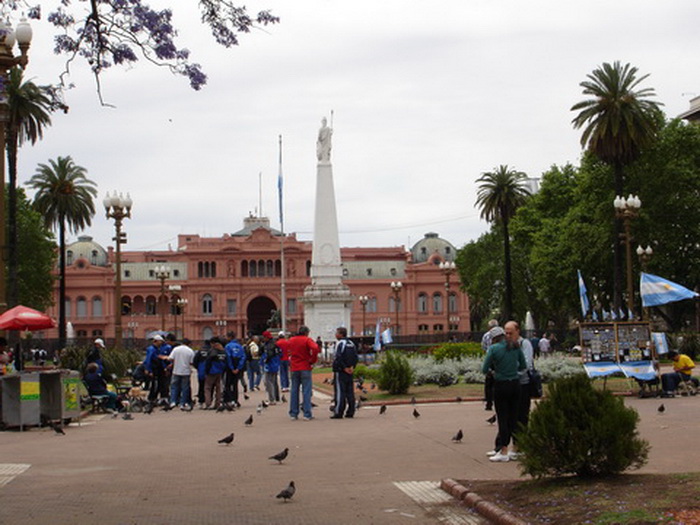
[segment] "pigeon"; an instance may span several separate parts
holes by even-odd
[[[131,413],[124,413],[122,417],[123,420],[132,420],[134,419]]]
[[[57,423],[53,423],[51,424],[52,428],[56,434],[61,435],[65,435],[65,433],[60,423],[58,421]]]
[[[368,392],[369,391],[365,388],[362,388],[361,391],[363,394],[367,394]]]
[[[278,461],[280,465],[281,464],[283,460],[287,458],[289,450],[290,449],[286,448],[284,450],[274,455],[269,457],[268,459]]]
[[[245,400],[249,400],[250,399],[248,395],[244,393],[244,396],[243,396]]]
[[[257,414],[260,415],[262,412],[263,408],[261,404],[259,404],[256,409]]]
[[[116,419],[118,417],[119,413],[115,411],[112,415],[112,419]]]
[[[312,400],[311,405],[313,408],[317,408],[318,406],[319,405],[315,404]]]
[[[233,442],[234,438],[234,434],[232,431],[232,433],[225,437],[217,441],[220,445],[222,443],[227,445],[227,446]]]
[[[169,404],[163,404],[161,408],[161,410],[166,412],[172,410],[173,407]]]
[[[265,409],[269,407],[269,402],[268,402],[264,400],[261,403],[262,407]]]
[[[463,432],[460,428],[457,433],[452,437],[452,441],[459,443],[461,443],[461,442],[463,438]]]
[[[295,485],[294,481],[290,481],[289,485],[276,496],[276,498],[282,498],[286,504],[286,501],[292,498],[295,493]]]
[[[216,408],[216,412],[219,413],[223,413],[225,411],[225,407],[224,404],[221,404]]]
[[[285,395],[283,393],[281,397],[281,402],[283,403],[287,403],[287,399]]]
[[[411,404],[414,405],[416,404],[416,399],[414,395],[411,399]]]
[[[414,417],[414,418],[418,418],[420,417],[420,413],[414,408],[413,413],[412,413]]]
[[[387,405],[383,404],[382,404],[380,408],[379,413],[381,415],[385,414],[387,410]]]
[[[149,402],[145,405],[143,412],[143,413],[149,415],[153,413],[153,404]]]
[[[253,422],[253,416],[252,414],[246,419],[247,420],[243,423],[247,426],[251,426]]]
[[[460,403],[462,402],[462,398],[459,396],[458,395],[455,399],[456,402]]]
[[[665,405],[662,403],[658,408],[657,410],[660,414],[665,412]]]
[[[234,410],[234,407],[229,403],[224,403],[223,405],[226,411],[231,412],[235,411]]]
[[[496,422],[497,417],[494,413],[494,415],[487,419],[486,422],[487,422],[492,425]]]
[[[325,379],[324,377],[323,383],[325,384],[329,384],[329,382],[330,382],[328,377],[326,377]]]
[[[367,401],[368,399],[367,397],[363,396],[359,396],[360,401],[364,402],[363,403]]]

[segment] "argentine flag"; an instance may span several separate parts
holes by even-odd
[[[577,270],[578,277],[578,281],[580,300],[581,304],[582,316],[584,320],[590,308],[589,301],[587,295],[587,290],[582,276],[580,270]]]
[[[647,307],[661,305],[686,299],[698,298],[699,294],[680,285],[657,276],[645,273],[641,273],[640,286],[640,292],[643,306]]]
[[[381,327],[380,322],[381,321],[377,320],[375,332],[374,349],[376,352],[380,351],[382,347],[381,340]]]

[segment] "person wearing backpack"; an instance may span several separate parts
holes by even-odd
[[[278,380],[278,376],[280,368],[281,352],[269,331],[264,331],[262,335],[263,341],[262,345],[263,351],[261,357],[261,362],[263,366],[265,389],[268,395],[268,399],[272,405],[280,401],[280,394]]]

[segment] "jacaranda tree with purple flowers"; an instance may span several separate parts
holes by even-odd
[[[30,18],[39,19],[43,16],[60,31],[55,37],[54,51],[67,57],[65,77],[73,60],[80,59],[87,61],[96,79],[99,93],[100,74],[114,65],[127,65],[143,59],[168,68],[174,73],[188,77],[192,89],[199,90],[206,83],[207,78],[200,65],[190,61],[190,50],[176,46],[177,29],[172,24],[172,13],[171,9],[155,10],[142,0],[47,0],[34,4],[34,0],[3,0],[0,12],[22,11]],[[249,15],[245,6],[239,7],[226,0],[198,0],[202,23],[208,26],[216,42],[228,48],[239,44],[239,33],[248,33],[252,28],[280,22],[278,18],[265,9],[253,16]]]

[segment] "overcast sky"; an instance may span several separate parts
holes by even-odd
[[[198,20],[195,1],[166,2],[151,0],[151,6],[172,4],[182,47],[188,47],[210,78],[202,92],[191,91],[187,80],[142,61],[130,69],[111,68],[102,78],[103,96],[114,108],[101,107],[85,64],[73,64],[71,80],[78,86],[67,93],[68,115],[56,114],[41,143],[21,149],[19,183],[27,182],[39,163],[69,154],[99,186],[98,212],[86,233],[105,246],[112,244],[113,222],[106,220],[101,202],[106,191],[130,192],[134,202],[133,217],[125,223],[129,241],[125,249],[167,249],[180,233],[218,236],[241,229],[243,216],[259,210],[259,173],[262,177],[262,212],[279,228],[277,208],[278,136],[283,135],[285,230],[311,240],[316,169],[315,141],[321,118],[334,110],[333,163],[341,246],[409,246],[433,230],[459,247],[488,229],[474,207],[477,177],[503,163],[537,178],[552,165],[580,162],[580,132],[573,129],[571,106],[583,98],[579,83],[602,62],[626,61],[651,75],[642,86],[654,87],[667,115],[675,116],[689,108],[689,99],[699,94],[700,4],[697,0],[594,0],[573,2],[558,0],[341,1],[305,0],[255,0],[246,4],[253,12],[266,7],[282,18],[280,24],[242,36],[240,47],[227,50],[216,45]],[[54,29],[36,21],[26,76],[41,84],[55,81],[65,61],[52,53]]]

